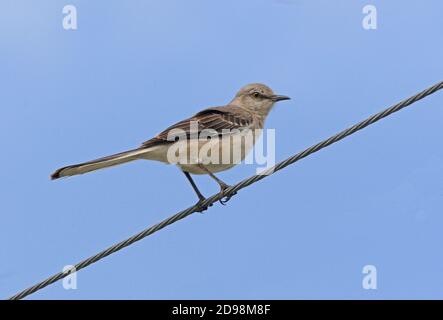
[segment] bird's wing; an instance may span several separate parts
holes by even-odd
[[[243,109],[233,105],[229,105],[221,107],[212,107],[203,110],[191,117],[175,124],[163,131],[153,138],[143,143],[141,147],[144,148],[153,146],[162,143],[171,143],[175,141],[167,138],[170,138],[171,130],[175,130],[176,133],[180,132],[188,138],[201,133],[204,130],[208,130],[215,131],[215,134],[220,135],[224,134],[223,130],[231,130],[238,129],[240,130],[249,126],[254,122],[254,118],[251,113]],[[173,133],[175,137],[179,137],[181,135]]]

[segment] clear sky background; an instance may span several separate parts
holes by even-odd
[[[263,82],[294,99],[275,106],[266,127],[276,129],[276,157],[279,161],[443,79],[442,2],[437,0],[417,1],[299,1],[295,0],[189,1],[38,1],[2,0],[0,6],[0,218],[0,297],[7,297],[138,232],[193,204],[197,200],[184,176],[175,167],[143,161],[68,179],[50,182],[49,174],[60,166],[81,162],[134,147],[174,122],[191,115],[204,107],[228,103],[240,86],[252,82]],[[443,298],[443,92],[439,92],[407,109],[240,192],[226,207],[216,204],[205,215],[193,215],[77,273],[78,290],[64,290],[61,281],[29,297],[33,299],[106,299],[309,298],[363,299],[400,298]],[[62,28],[62,7],[68,3],[77,6],[78,30],[68,32]],[[243,165],[219,175],[225,182],[234,183],[255,173],[255,165]],[[362,29],[362,8],[369,3],[378,8],[378,30]],[[362,267],[374,264],[378,273],[378,290],[362,289]],[[219,191],[212,179],[200,176],[195,179],[207,196]]]

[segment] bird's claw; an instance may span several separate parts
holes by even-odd
[[[202,213],[208,209],[209,207],[213,205],[214,204],[210,204],[208,205],[202,206],[202,203],[207,199],[203,198],[199,198],[201,199],[196,203],[196,205],[198,208],[196,211],[200,213]]]
[[[237,194],[237,192],[235,192],[227,196],[222,197],[219,201],[222,205],[226,205],[226,204],[233,196]],[[227,185],[222,185],[221,188],[221,193],[224,194],[225,190],[229,188],[231,186]]]

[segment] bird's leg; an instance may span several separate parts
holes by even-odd
[[[206,199],[199,190],[191,176],[189,172],[183,171],[183,172],[187,178],[191,185],[193,189],[197,195],[199,199],[198,203],[197,204],[200,208],[199,212],[201,213],[209,208],[207,207],[209,206],[202,207],[204,206],[200,206],[201,203],[206,200]],[[212,206],[212,205],[213,204],[209,205]]]
[[[206,199],[199,190],[191,176],[188,172],[184,171],[183,172],[187,178],[191,185],[193,189],[197,195],[199,199],[200,200],[202,201]]]
[[[226,189],[230,187],[231,186],[227,184],[217,177],[208,169],[203,165],[201,164],[197,164],[199,167],[200,168],[205,171],[208,175],[218,183],[221,189],[222,195]],[[224,200],[222,199],[219,200],[219,202],[223,205],[225,205],[236,193],[235,191],[234,193],[228,196],[226,196]]]

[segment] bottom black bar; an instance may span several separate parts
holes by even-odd
[[[29,311],[41,309],[49,310],[56,309],[55,315],[83,316],[91,316],[96,312],[101,316],[109,314],[113,317],[127,317],[134,314],[142,315],[142,319],[184,319],[283,319],[290,317],[299,317],[303,315],[314,316],[320,314],[330,315],[334,311],[338,311],[352,314],[355,306],[359,313],[369,316],[379,317],[380,313],[379,307],[394,307],[396,316],[402,312],[409,312],[412,307],[425,307],[429,311],[429,307],[433,306],[441,308],[441,301],[417,301],[409,300],[405,301],[395,300],[384,301],[380,300],[324,300],[320,301],[310,300],[148,300],[115,300],[107,301],[91,300],[63,301],[59,300],[49,301],[26,300],[24,301],[1,301],[0,306],[3,312],[9,307],[14,308],[14,315],[17,316],[20,311]]]

